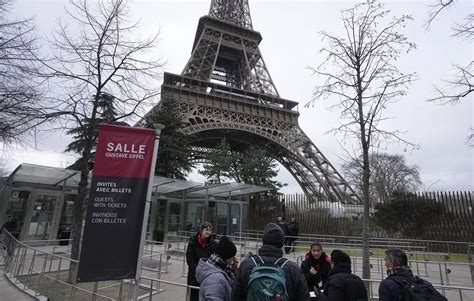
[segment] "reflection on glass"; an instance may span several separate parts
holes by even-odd
[[[54,204],[57,198],[56,196],[39,195],[34,202],[33,214],[32,215],[28,232],[28,239],[33,239],[44,240],[48,238],[50,231],[54,208]]]

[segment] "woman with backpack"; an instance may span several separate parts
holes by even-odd
[[[331,268],[330,263],[330,257],[324,253],[321,243],[317,242],[313,242],[310,247],[310,251],[305,255],[305,260],[301,264],[301,268],[308,284],[309,291],[313,291],[317,290],[321,291],[328,280],[328,276]]]

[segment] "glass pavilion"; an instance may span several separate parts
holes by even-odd
[[[232,235],[247,228],[248,224],[247,214],[249,197],[253,194],[268,191],[268,188],[239,183],[205,184],[155,176],[147,230],[149,239],[163,241],[165,235],[189,235],[188,231],[196,231],[202,221],[210,221],[214,226],[214,233]],[[42,240],[55,239],[59,237],[66,238],[60,233],[69,233],[72,223],[72,211],[74,202],[77,197],[77,189],[80,178],[80,171],[24,163],[20,165],[6,178],[0,180],[0,224],[11,219],[16,219],[19,226],[19,239],[24,240]]]

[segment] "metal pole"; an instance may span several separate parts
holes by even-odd
[[[152,187],[154,179],[155,169],[158,150],[160,138],[161,130],[165,127],[160,124],[154,124],[155,129],[156,133],[151,166],[148,186],[146,200],[144,216],[142,224],[141,238],[138,256],[137,267],[134,283],[132,296],[132,300],[137,301],[138,299],[139,286],[139,282],[141,277],[142,261],[142,257],[144,250],[144,245],[150,205],[151,201]]]

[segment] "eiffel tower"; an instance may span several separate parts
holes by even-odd
[[[214,147],[224,137],[233,149],[246,149],[250,144],[264,148],[290,172],[305,193],[315,199],[322,199],[347,203],[359,203],[360,199],[340,174],[298,125],[297,102],[281,98],[269,73],[259,48],[262,38],[261,34],[253,29],[248,0],[211,0],[209,14],[200,18],[195,37],[190,58],[180,75],[165,72],[161,90],[163,102],[171,98],[176,102],[175,111],[184,120],[185,127],[181,130],[191,139],[196,158]]]

